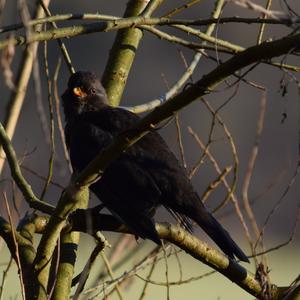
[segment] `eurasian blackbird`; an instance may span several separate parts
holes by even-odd
[[[161,241],[155,228],[153,217],[158,206],[162,205],[174,215],[178,217],[187,229],[191,231],[191,220],[195,221],[231,259],[235,257],[243,261],[248,261],[247,257],[232,239],[229,234],[206,209],[194,189],[184,170],[161,136],[153,130],[123,153],[105,169],[104,173],[100,180],[91,185],[91,189],[113,215],[125,224],[139,237],[150,239],[160,245]],[[140,119],[137,115],[124,109],[110,106],[108,102],[105,90],[94,73],[80,71],[71,76],[68,83],[68,87],[62,96],[64,112],[66,121],[65,132],[67,146],[69,150],[71,162],[75,171],[81,171],[104,149],[111,144],[115,137],[124,131],[129,130]]]

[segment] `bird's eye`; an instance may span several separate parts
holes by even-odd
[[[91,90],[90,88],[90,94],[96,94],[96,89],[92,88]]]

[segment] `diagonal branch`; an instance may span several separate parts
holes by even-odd
[[[172,117],[175,113],[200,97],[206,95],[212,91],[222,82],[228,77],[237,71],[256,62],[270,59],[274,57],[289,53],[300,46],[300,34],[290,36],[271,42],[266,42],[256,46],[251,47],[242,52],[237,54],[232,58],[217,67],[212,71],[203,77],[193,85],[160,106],[140,120],[131,130],[118,136],[112,144],[95,158],[81,173],[75,181],[77,188],[84,186],[88,186],[101,177],[105,168],[109,165],[109,163],[118,157],[120,153],[128,148],[140,139],[146,134],[154,128],[162,121]]]
[[[25,199],[30,207],[37,209],[46,213],[50,213],[53,211],[53,207],[46,203],[39,200],[34,193],[30,185],[23,176],[18,162],[16,154],[9,138],[6,133],[6,132],[0,121],[0,143],[2,146],[7,157],[8,162],[10,167],[11,173],[14,180],[21,191]]]

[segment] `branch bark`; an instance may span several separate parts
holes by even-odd
[[[118,31],[117,35],[110,53],[102,79],[109,101],[113,106],[117,106],[120,102],[135,56],[137,50],[140,42],[143,36],[142,30],[134,26],[131,28],[123,29]],[[155,1],[149,2],[149,0],[146,1],[132,0],[128,2],[124,17],[125,18],[139,15],[146,7],[147,10],[143,16],[144,17],[150,16],[151,14],[159,5],[161,1]],[[153,5],[147,7],[148,3]]]
[[[7,135],[5,130],[3,126],[0,121],[0,142],[7,157],[8,162],[10,167],[11,174],[18,187],[22,193],[26,201],[31,208],[34,208],[46,213],[50,213],[54,211],[54,207],[46,203],[39,200],[34,193],[30,185],[23,176],[18,162],[16,154],[9,138]]]

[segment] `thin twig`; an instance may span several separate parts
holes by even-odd
[[[261,252],[257,252],[255,255],[256,257],[262,255],[264,255],[279,249],[286,246],[292,242],[295,236],[296,232],[300,217],[300,206],[298,206],[297,212],[293,228],[291,233],[289,237],[286,241],[268,249]]]
[[[38,117],[40,121],[43,136],[47,145],[51,144],[50,143],[49,132],[50,132],[46,114],[45,109],[43,102],[42,88],[41,83],[40,72],[39,61],[40,60],[36,59],[33,62],[33,73],[32,71],[35,96],[37,113],[38,113]]]
[[[266,23],[262,23],[259,29],[259,31],[257,39],[257,44],[260,44],[262,41],[263,36],[266,25]],[[270,9],[272,4],[272,0],[267,0],[266,9],[268,12]],[[267,18],[267,14],[263,13],[263,14],[262,18],[265,19]]]
[[[144,104],[129,108],[128,109],[136,113],[140,113],[142,112],[149,111],[167,101],[179,92],[184,85],[191,77],[203,55],[203,52],[199,51],[199,52],[195,54],[190,65],[186,69],[186,70],[182,75],[176,82],[168,91],[168,92],[155,99],[151,100]],[[224,3],[224,0],[218,0],[215,5],[214,10],[212,14],[212,18],[217,19],[220,17]],[[212,35],[216,25],[211,23],[206,30],[206,35],[208,36]],[[203,45],[207,44],[203,41]]]
[[[50,123],[50,150],[49,165],[48,170],[47,181],[46,181],[40,197],[40,198],[43,202],[48,187],[51,181],[51,179],[53,175],[53,168],[55,153],[55,142],[54,121],[54,111],[53,106],[52,87],[52,83],[50,78],[48,60],[48,53],[47,42],[44,42],[44,62],[45,72],[47,80],[48,96],[48,104]]]
[[[35,195],[30,185],[23,176],[13,147],[9,139],[3,126],[0,121],[0,141],[7,157],[11,172],[13,178],[17,185],[21,191],[25,199],[30,207],[38,209],[46,213],[53,213],[53,206],[50,205],[39,200]]]
[[[242,190],[242,196],[244,207],[250,221],[257,240],[259,237],[260,231],[257,224],[253,211],[250,204],[248,196],[248,192],[252,175],[259,149],[260,139],[263,131],[267,99],[266,94],[266,90],[262,90],[262,96],[260,102],[259,117],[258,117],[256,134],[255,139],[254,145],[253,145],[252,149],[248,163],[247,169],[244,180]],[[251,241],[252,254],[255,255],[255,247]],[[261,243],[262,251],[264,251],[263,243],[262,245]]]
[[[203,0],[191,0],[191,1],[180,6],[173,9],[169,12],[162,16],[163,17],[169,18],[172,17],[177,14],[181,13],[181,12],[186,10],[190,8],[194,5],[197,4]]]
[[[273,11],[267,9],[262,6],[255,3],[249,0],[225,0],[228,2],[232,2],[239,6],[252,10],[259,13],[262,13],[271,18],[276,19],[280,19],[280,17],[285,17],[286,15],[285,13],[281,11],[277,11],[273,10]]]
[[[142,246],[143,244],[140,243],[135,247],[127,252],[123,258],[119,258],[119,260],[114,263],[114,259],[113,255],[110,257],[110,261],[112,265],[112,269],[114,273],[116,271],[119,269],[127,262],[133,257],[135,257],[135,256]],[[98,283],[104,279],[107,273],[104,271],[102,271],[97,277],[95,281],[90,285],[93,286],[97,284],[95,283]],[[114,253],[112,254],[117,253],[120,248],[117,246],[113,252]],[[128,239],[132,238],[131,236],[127,236],[126,239],[128,238]],[[123,247],[120,243],[119,246],[120,244],[122,248]]]
[[[20,167],[31,174],[32,174],[38,178],[44,181],[47,181],[47,177],[44,176],[39,174],[39,173],[28,167],[24,165],[21,165]],[[51,178],[50,184],[62,190],[63,189],[66,187],[61,184],[55,181],[54,182]]]
[[[111,280],[114,280],[114,277],[113,272],[111,268],[110,264],[106,257],[104,253],[101,252],[101,256],[107,269],[108,273],[110,276]],[[120,300],[123,300],[124,298],[120,289],[120,288],[119,284],[116,284],[115,287],[117,293]]]
[[[149,282],[154,271],[157,264],[157,259],[158,257],[157,256],[155,257],[148,274],[143,287],[139,300],[143,300],[145,298],[147,289],[148,288]]]
[[[70,160],[69,153],[66,145],[64,131],[64,127],[62,122],[62,118],[60,108],[60,98],[59,96],[57,83],[58,81],[58,77],[61,65],[61,59],[59,58],[54,74],[53,79],[54,93],[57,122],[58,129],[60,138],[63,149],[64,156],[67,163],[68,169],[71,175],[73,171],[72,166]]]
[[[108,289],[114,287],[116,283],[121,283],[125,280],[129,278],[130,276],[134,276],[134,274],[140,270],[142,270],[152,264],[155,259],[155,258],[160,251],[161,251],[161,247],[157,246],[152,250],[143,257],[139,262],[135,264],[132,268],[113,280],[109,282],[104,283],[104,287],[102,282],[100,285],[95,285],[91,288],[84,291],[84,295],[90,294],[91,293],[100,288],[101,288],[100,294],[101,293],[102,293]]]
[[[221,204],[223,208],[224,203],[227,203],[227,199],[232,199],[234,206],[240,221],[242,225],[246,235],[246,237],[249,241],[250,242],[251,241],[250,236],[250,234],[247,226],[245,222],[242,214],[239,208],[238,201],[234,193],[233,188],[232,186],[231,188],[227,181],[225,177],[221,177],[222,180],[228,192],[228,193],[224,201],[213,210],[213,212],[217,211]],[[216,160],[207,148],[206,150],[205,147],[203,143],[197,134],[193,131],[191,127],[187,127],[190,133],[195,139],[201,149],[206,151],[206,153],[211,162],[213,163],[214,167],[219,175],[222,173],[222,172]]]
[[[218,186],[221,182],[224,182],[224,178],[229,174],[232,169],[232,167],[226,167],[216,179],[212,182],[210,184],[204,192],[200,198],[203,203],[205,203],[210,195]]]
[[[60,38],[57,41],[63,55],[65,61],[69,70],[70,74],[74,74],[75,72],[75,70],[72,64],[72,62],[69,54],[65,45]],[[51,17],[51,13],[48,7],[49,6],[45,4],[43,0],[39,0],[39,2],[43,8],[45,13],[48,17]],[[53,21],[49,23],[51,23],[52,27],[57,29],[58,28],[55,22]]]
[[[194,281],[197,281],[210,276],[217,273],[215,272],[217,271],[211,271],[206,273],[195,277],[191,277],[183,280],[173,281],[169,282],[169,285],[172,286],[177,285],[188,284]],[[154,285],[161,286],[166,286],[166,284],[167,283],[163,282],[154,281],[149,278],[146,279],[141,276],[138,274],[135,275],[135,276],[149,284],[149,283]]]
[[[80,295],[84,288],[93,265],[94,265],[95,262],[101,251],[103,251],[104,247],[105,247],[105,243],[97,242],[97,243],[90,256],[85,265],[83,270],[80,275],[80,277],[78,281],[79,283],[74,295],[72,299],[74,299],[74,300],[78,299]]]
[[[9,224],[10,222],[12,236],[15,248],[15,256],[18,269],[19,278],[20,280],[21,292],[23,300],[26,300],[24,283],[23,278],[23,274],[21,262],[19,252],[19,245],[18,245],[15,233],[15,229],[13,225],[12,218],[7,198],[6,193],[3,193],[4,201],[5,199],[5,204],[9,220]]]
[[[166,282],[167,296],[167,300],[170,300],[170,293],[169,276],[169,268],[168,264],[167,255],[165,244],[166,243],[163,243],[162,250],[163,250],[163,254],[165,265],[165,272]]]

